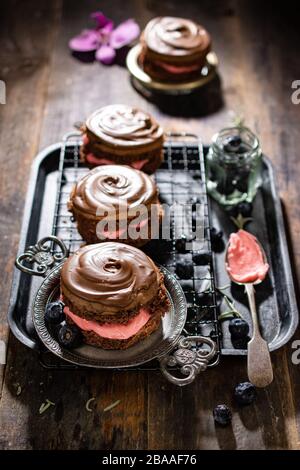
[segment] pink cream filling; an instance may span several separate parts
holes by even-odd
[[[87,331],[91,331],[100,336],[106,338],[116,340],[126,340],[139,332],[143,328],[150,318],[150,313],[148,309],[142,308],[138,311],[140,312],[126,324],[115,324],[117,323],[109,324],[107,323],[102,325],[97,322],[89,320],[84,319],[72,313],[68,307],[64,307],[64,313],[82,330]]]
[[[199,70],[200,68],[198,64],[194,65],[186,66],[176,66],[157,61],[158,62],[155,62],[158,66],[162,68],[168,72],[174,74],[183,74]]]
[[[98,157],[93,154],[94,153],[90,153],[86,155],[86,161],[92,165],[106,165],[115,164],[115,161],[107,158]],[[148,163],[148,159],[143,159],[135,162],[129,163],[127,164],[135,169],[140,170]],[[83,134],[82,140],[84,145],[86,145],[89,143],[89,139],[87,135]]]
[[[227,270],[233,280],[239,283],[253,283],[264,280],[269,269],[269,265],[265,261],[259,244],[256,238],[251,234],[243,230],[239,230],[237,233],[233,233],[230,235],[227,259]]]

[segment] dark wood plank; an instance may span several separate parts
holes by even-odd
[[[4,425],[0,434],[4,446],[13,441],[13,447],[20,448],[131,448],[146,448],[147,432],[145,428],[147,404],[147,375],[140,373],[125,373],[117,374],[93,372],[78,374],[49,373],[41,370],[33,352],[26,350],[16,342],[12,341],[7,369],[7,379],[4,387],[2,403]],[[73,129],[73,123],[86,117],[95,107],[100,105],[105,95],[108,103],[113,101],[114,93],[119,90],[118,100],[122,102],[123,88],[119,86],[120,77],[112,81],[112,68],[104,68],[97,64],[82,64],[70,56],[67,46],[68,39],[86,26],[89,13],[99,6],[97,2],[92,2],[88,5],[69,1],[65,3],[62,24],[52,59],[41,137],[41,147],[60,140],[64,133]],[[46,394],[39,395],[39,382],[48,383],[49,379],[53,386],[47,389],[47,397],[56,402],[59,409],[60,422],[55,418],[57,410],[39,418],[38,409]],[[20,419],[11,430],[9,423],[14,415],[14,411],[9,411],[16,399],[14,391],[19,383],[24,390],[18,404],[18,411]],[[95,397],[95,413],[91,414],[85,410],[85,403],[90,397]],[[122,400],[117,407],[107,413],[103,413],[104,408],[118,399]],[[118,16],[113,14],[113,7],[107,2],[102,8],[118,20]],[[125,68],[117,68],[125,84],[127,81],[127,73]],[[119,13],[119,19],[127,17],[124,8]],[[27,393],[29,375],[34,377],[29,386],[31,392]],[[28,433],[21,432],[25,421],[27,425]],[[128,90],[134,98],[135,94],[128,82]],[[82,101],[83,89],[88,93]],[[22,366],[25,356],[27,357],[26,364]],[[26,410],[22,406],[23,398]],[[35,397],[32,401],[27,397]],[[13,375],[15,370],[18,378]],[[47,427],[47,433],[42,432]]]
[[[291,409],[287,400],[286,387],[286,365],[282,368],[282,354],[278,352],[273,354],[273,362],[275,370],[275,380],[271,386],[263,390],[259,390],[257,401],[254,406],[242,408],[237,407],[233,400],[233,393],[234,387],[238,382],[247,380],[246,363],[245,358],[224,358],[219,366],[206,372],[191,386],[180,389],[176,389],[168,384],[159,376],[155,381],[151,381],[151,388],[149,394],[149,407],[152,418],[149,422],[149,448],[162,449],[166,448],[173,449],[240,449],[276,449],[293,447],[297,445],[297,437],[294,420],[290,418],[288,427],[284,417],[289,416]],[[222,428],[215,426],[212,414],[213,407],[220,403],[226,403],[232,410],[233,414],[232,427]],[[169,406],[161,406],[167,402]]]
[[[214,44],[219,57],[226,103],[226,107],[224,111],[201,122],[201,134],[205,136],[205,140],[228,119],[228,110],[234,110],[244,115],[247,124],[259,134],[264,152],[270,156],[276,168],[282,194],[288,208],[289,219],[297,234],[299,223],[299,189],[295,181],[299,180],[299,167],[294,161],[298,158],[295,142],[299,140],[299,128],[292,124],[299,120],[300,109],[291,103],[291,83],[297,75],[296,70],[297,65],[290,46],[295,39],[297,29],[295,23],[288,15],[282,18],[282,10],[267,16],[269,1],[264,7],[261,15],[256,14],[261,8],[257,2],[234,2],[229,10],[224,3],[222,8],[216,10],[216,2],[211,3],[193,18],[205,18],[205,22],[215,39]],[[246,366],[244,360],[223,358],[221,368],[222,372],[216,370],[210,371],[188,390],[171,392],[170,407],[165,418],[160,420],[156,427],[154,419],[150,425],[150,447],[159,447],[184,448],[191,444],[201,448],[299,448],[299,428],[296,423],[299,412],[297,396],[299,392],[299,370],[291,364],[291,348],[288,346],[272,355],[275,373],[275,382],[260,394],[254,410],[246,409],[241,412],[235,410],[232,430],[215,429],[211,414],[212,408],[219,402],[232,404],[232,389],[237,382],[246,378]],[[188,410],[188,418],[182,410],[177,425],[176,439],[168,430],[169,418],[178,412],[180,399],[183,409]],[[151,415],[156,411],[158,402],[162,400],[155,383],[151,382],[149,395]],[[278,29],[283,26],[290,31],[288,35],[277,35]],[[190,413],[192,396],[198,396],[194,412]],[[294,236],[294,244],[296,251],[297,270],[299,275],[299,259],[297,255],[298,242]],[[187,432],[187,428],[193,429],[194,440]],[[287,53],[292,67],[286,67]],[[165,437],[157,439],[158,432]],[[284,190],[287,183],[289,190]],[[195,393],[190,393],[193,387]]]
[[[56,1],[47,5],[33,0],[25,4],[19,1],[2,4],[1,8],[0,67],[1,79],[5,81],[7,93],[6,104],[0,106],[0,139],[1,143],[0,154],[0,164],[2,169],[0,179],[0,190],[1,194],[0,207],[1,238],[0,255],[3,268],[0,284],[1,295],[0,306],[0,340],[7,344],[8,334],[6,315],[10,289],[12,269],[17,248],[30,164],[38,149],[41,124],[46,98],[50,59],[55,35],[60,13],[60,2]],[[0,371],[0,390],[2,381]]]
[[[116,373],[108,371],[49,371],[42,368],[38,362],[37,356],[31,351],[24,348],[13,338],[10,344],[8,362],[0,412],[1,419],[0,440],[0,448],[29,449],[79,449],[146,448],[146,415],[147,391],[143,374],[138,372],[128,373]],[[48,399],[56,404],[40,416],[38,408]],[[90,403],[91,413],[86,408],[86,404],[91,398],[96,398]],[[119,400],[119,404],[110,410],[104,410]]]
[[[297,26],[291,13],[276,9],[274,3],[254,1],[250,2],[224,1],[199,2],[188,0],[184,2],[137,1],[117,2],[101,1],[101,9],[118,22],[130,16],[136,17],[142,26],[157,13],[191,17],[205,24],[213,36],[215,49],[219,57],[225,106],[217,112],[204,117],[176,118],[145,100],[131,88],[126,69],[116,65],[105,67],[98,64],[82,64],[71,57],[67,47],[68,39],[86,26],[89,12],[100,7],[96,0],[86,3],[67,0],[64,4],[63,14],[50,65],[51,47],[58,29],[59,1],[51,8],[49,24],[46,28],[46,39],[35,54],[36,66],[23,82],[18,78],[20,73],[14,73],[11,88],[13,106],[0,108],[5,123],[1,130],[3,161],[7,152],[19,156],[8,161],[0,192],[7,195],[1,213],[7,226],[0,229],[6,240],[0,254],[7,267],[2,287],[10,282],[12,263],[17,241],[28,167],[39,141],[41,147],[59,140],[64,132],[71,130],[74,122],[84,119],[96,107],[114,102],[134,104],[150,111],[169,129],[195,131],[208,143],[213,133],[231,120],[231,109],[244,115],[247,124],[259,134],[264,151],[271,157],[275,166],[290,225],[296,273],[300,273],[300,248],[298,235],[300,230],[298,152],[300,107],[290,103],[291,82],[298,78],[299,60],[290,44],[296,44]],[[158,372],[118,373],[90,371],[84,372],[50,372],[41,369],[34,354],[12,339],[10,344],[8,362],[0,409],[0,447],[25,449],[99,448],[122,449],[130,448],[181,449],[188,448],[223,449],[262,449],[299,448],[299,406],[297,397],[300,391],[299,369],[291,363],[291,345],[272,355],[275,375],[274,383],[265,390],[260,391],[255,405],[241,410],[232,403],[232,390],[236,383],[246,379],[246,364],[244,358],[223,358],[220,366],[205,373],[191,386],[181,389],[168,385]],[[225,429],[216,428],[212,418],[212,408],[223,401],[233,407],[233,426]],[[15,41],[26,44],[26,54],[33,54],[29,39],[37,41],[41,33],[33,21],[29,31],[25,27],[5,46],[7,51]],[[37,410],[46,397],[57,404],[40,416]],[[117,400],[122,400],[112,411],[104,412],[105,407]],[[92,413],[85,409],[86,401],[92,397],[96,399],[91,403]],[[17,197],[12,180],[13,173],[20,189]],[[2,302],[2,312],[6,311],[8,296],[7,292]],[[28,8],[28,15],[36,9],[33,1]],[[284,28],[285,34],[278,34],[279,28]],[[18,384],[23,391],[17,396]],[[6,63],[15,62],[6,56]]]

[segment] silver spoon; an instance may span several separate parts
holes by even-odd
[[[260,332],[256,306],[254,285],[258,284],[263,281],[259,280],[254,283],[239,283],[234,280],[228,270],[228,254],[229,242],[227,245],[225,257],[226,269],[231,281],[239,285],[244,285],[247,294],[253,325],[253,332],[251,340],[248,343],[248,353],[247,362],[248,378],[252,384],[258,387],[265,387],[273,381],[273,372],[271,360],[267,342],[262,337]],[[263,248],[258,241],[265,262],[268,262]]]

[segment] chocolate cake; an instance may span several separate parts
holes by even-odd
[[[162,207],[158,199],[158,190],[152,177],[141,171],[122,165],[106,165],[94,168],[75,185],[71,193],[68,205],[69,210],[73,213],[79,233],[87,243],[97,243],[101,241],[116,240],[136,246],[142,246],[152,238],[152,233],[158,233],[163,214]]]
[[[80,150],[81,158],[91,167],[115,163],[128,165],[134,168],[142,170],[148,173],[153,173],[160,165],[163,159],[163,130],[151,115],[134,107],[123,105],[109,105],[96,111],[87,119],[86,124],[82,127],[83,139],[83,143]]]
[[[191,20],[187,19],[171,17],[158,17],[151,20],[147,25],[141,36],[142,51],[139,60],[140,64],[146,73],[155,80],[163,82],[186,82],[199,78],[202,69],[206,62],[206,57],[211,47],[211,40],[207,31],[200,25]]]
[[[61,274],[61,298],[65,305],[64,312],[68,323],[74,323],[81,330],[86,343],[106,349],[126,349],[146,337],[159,328],[162,317],[170,307],[162,273],[149,257],[138,249],[121,243],[108,242],[83,247],[65,261]]]

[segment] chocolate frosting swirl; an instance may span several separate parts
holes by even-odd
[[[86,300],[96,302],[103,305],[103,311],[116,311],[127,310],[145,305],[156,296],[159,286],[159,271],[150,258],[137,248],[114,242],[106,242],[87,246],[80,249],[64,263],[61,274],[62,283],[74,294]]]
[[[147,25],[144,31],[144,37],[148,48],[160,54],[181,56],[188,55],[198,52],[204,51],[210,46],[210,37],[206,30],[200,25],[190,20],[181,18],[171,17],[157,17],[150,21]]]
[[[95,168],[82,178],[76,185],[71,196],[71,205],[76,209],[88,214],[105,216],[113,207],[118,215],[120,209],[138,208],[141,204],[147,206],[152,203],[156,203],[158,194],[156,186],[152,177],[140,171],[124,165],[104,165]]]
[[[86,125],[87,129],[97,137],[109,144],[121,146],[131,146],[133,147],[142,145],[151,144],[156,140],[162,138],[163,134],[163,130],[155,120],[151,116],[151,115],[131,106],[123,105],[109,105],[94,112],[87,120]]]

